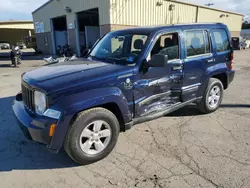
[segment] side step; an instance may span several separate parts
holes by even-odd
[[[171,113],[192,103],[197,101],[200,98],[196,98],[182,103],[178,103],[170,107],[165,110],[151,114],[150,115],[137,118],[136,118],[131,122],[127,124],[126,125],[126,130],[130,129],[133,126],[137,124],[152,120],[163,116]]]

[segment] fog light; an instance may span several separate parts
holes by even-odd
[[[61,113],[62,112],[51,109],[47,109],[44,113],[43,115],[51,118],[58,119],[60,118],[61,114]]]

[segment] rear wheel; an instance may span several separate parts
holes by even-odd
[[[197,105],[198,109],[203,113],[210,113],[216,111],[219,107],[222,101],[223,97],[223,92],[224,92],[222,83],[221,82],[221,81],[215,78],[211,78],[209,81],[208,85],[202,99]]]
[[[69,129],[64,144],[64,148],[67,154],[75,161],[80,164],[87,164],[95,162],[100,160],[106,157],[112,151],[116,144],[120,130],[119,127],[119,123],[115,115],[111,112],[103,108],[92,108],[94,109],[87,110],[80,113]]]

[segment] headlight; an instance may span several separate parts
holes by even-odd
[[[43,115],[44,111],[45,113],[46,107],[46,97],[44,93],[37,91],[35,91],[34,94],[35,108],[35,112],[39,115]]]

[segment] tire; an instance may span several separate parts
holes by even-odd
[[[102,108],[94,108],[82,112],[77,115],[76,119],[69,128],[64,143],[64,148],[67,154],[76,162],[83,165],[90,164],[100,160],[104,158],[109,155],[115,146],[117,142],[120,131],[119,123],[116,117],[113,113],[106,109]],[[110,130],[110,135],[111,136],[104,138],[99,135],[103,134],[105,130],[108,136],[108,131],[106,130]],[[99,130],[99,134],[97,130],[96,133],[94,129]],[[86,138],[85,135],[89,135]],[[100,144],[101,141],[103,145]]]
[[[217,110],[221,104],[223,98],[224,90],[222,82],[218,79],[214,78],[210,78],[209,82],[202,99],[197,105],[198,110],[205,114],[211,113]],[[218,91],[216,90],[219,90],[217,94],[214,94]],[[213,93],[212,91],[213,89]],[[219,99],[218,97],[219,95]],[[215,102],[212,102],[213,101]]]

